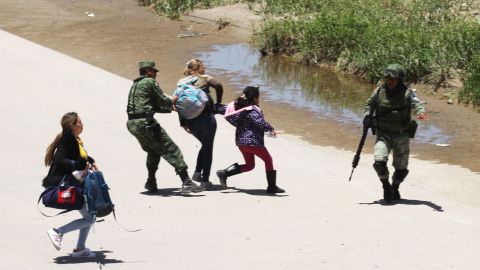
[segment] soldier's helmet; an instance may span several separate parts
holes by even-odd
[[[158,72],[159,71],[155,66],[155,62],[153,61],[140,61],[139,64],[139,69],[146,68],[150,68]]]
[[[386,77],[398,78],[402,80],[405,79],[406,75],[406,71],[404,67],[402,65],[398,64],[391,64],[387,66],[387,67],[384,71],[383,75]]]

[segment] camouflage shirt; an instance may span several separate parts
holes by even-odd
[[[159,86],[155,79],[143,76],[134,80],[134,83],[130,90],[128,99],[127,112],[129,115],[133,114],[156,113],[154,112],[165,113],[170,113],[172,110],[172,101],[169,97],[164,94],[162,90]]]

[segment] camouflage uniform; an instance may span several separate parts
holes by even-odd
[[[178,146],[174,143],[166,132],[153,117],[154,113],[170,113],[172,110],[172,100],[165,95],[154,78],[145,76],[141,76],[133,81],[134,83],[130,90],[128,99],[127,112],[129,119],[127,122],[127,128],[132,135],[136,137],[144,151],[147,152],[147,158],[146,165],[149,172],[149,177],[145,186],[149,191],[156,191],[156,187],[155,172],[157,171],[161,156],[176,169],[175,170],[180,176],[183,183],[191,186],[191,182],[186,172],[187,167],[182,154]],[[140,62],[140,68],[145,67],[150,67],[157,71],[154,62]]]
[[[398,191],[398,187],[408,174],[409,144],[410,137],[409,133],[412,123],[411,111],[414,107],[416,115],[425,113],[425,108],[419,101],[414,91],[404,85],[403,80],[405,73],[404,69],[399,65],[390,65],[386,70],[395,70],[398,72],[396,77],[400,79],[396,89],[390,90],[385,84],[377,88],[372,95],[367,101],[365,108],[365,115],[369,116],[372,106],[374,106],[375,122],[377,132],[377,136],[374,148],[374,167],[381,181],[384,185],[386,200],[391,198],[389,194],[390,190],[390,185],[388,181],[389,173],[387,166],[388,156],[391,150],[393,153],[393,165],[395,171],[392,177],[393,191],[393,199],[401,199]]]

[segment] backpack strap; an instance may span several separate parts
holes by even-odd
[[[48,215],[42,212],[40,208],[39,209],[39,205],[41,198],[41,196],[45,193],[42,193],[39,198],[37,204],[37,208],[42,215],[46,217],[54,217],[68,212],[73,211],[72,209],[68,210],[65,210],[58,213],[54,215]]]
[[[177,82],[177,86],[179,86],[183,84],[188,84],[192,85],[196,83],[198,80],[198,76],[190,75],[181,79]]]
[[[114,218],[114,219],[119,227],[128,232],[137,232],[143,230],[141,229],[137,229],[133,230],[127,229],[121,225],[118,221],[116,217],[115,211],[114,207],[112,211]]]
[[[84,180],[84,195],[83,193],[86,209],[87,211],[95,215],[96,215],[95,203],[93,201],[92,187],[91,180],[90,178],[92,173],[89,171],[85,177]]]
[[[131,89],[129,95],[128,101],[132,101],[133,113],[134,115],[136,111],[135,106],[135,94],[137,87],[138,83],[146,77],[140,77],[134,81],[134,84]]]

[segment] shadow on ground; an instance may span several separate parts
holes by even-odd
[[[191,197],[200,197],[205,196],[202,192],[200,193],[196,193],[182,194],[180,188],[166,188],[162,189],[158,189],[158,191],[156,192],[152,192],[148,191],[140,192],[140,194],[150,196],[157,196],[170,197],[174,196]]]
[[[385,202],[382,198],[381,200],[374,201],[370,203],[360,203],[358,204],[365,205],[372,205],[377,204],[386,206],[390,206],[398,204],[411,205],[424,205],[430,207],[434,210],[440,212],[444,212],[443,207],[432,202],[428,201],[417,200],[403,199],[389,203]]]
[[[266,193],[266,190],[264,189],[243,189],[232,187],[230,187],[221,193],[243,193],[254,196],[259,196],[278,197],[286,197],[290,195],[285,194],[272,194]]]
[[[268,194],[265,189],[243,189],[232,187],[227,188],[229,189],[225,189],[220,185],[214,185],[210,188],[200,193],[196,193],[182,194],[179,188],[170,188],[160,189],[156,192],[152,192],[146,191],[140,192],[140,194],[148,196],[158,196],[169,197],[173,196],[194,197],[201,197],[206,196],[204,192],[215,191],[220,191],[225,194],[232,193],[243,193],[255,196],[283,197],[290,196],[286,194]]]
[[[96,251],[94,252],[98,255],[96,257],[92,258],[75,258],[70,255],[64,256],[60,256],[53,259],[55,264],[71,264],[90,263],[95,263],[100,265],[113,264],[121,263],[125,263],[124,261],[120,260],[107,258],[106,254],[109,253],[113,253],[110,251],[105,250],[103,251]]]
[[[222,185],[215,185],[215,184],[209,188],[205,191],[221,191],[225,189]]]

